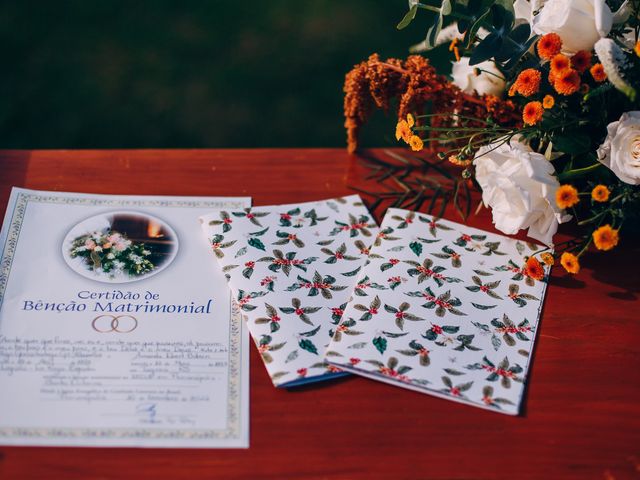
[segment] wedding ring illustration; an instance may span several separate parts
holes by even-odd
[[[92,320],[92,327],[96,332],[103,333],[129,333],[135,330],[138,326],[138,322],[136,318],[130,315],[122,315],[118,316],[110,315],[100,315]]]

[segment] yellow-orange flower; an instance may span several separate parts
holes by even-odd
[[[568,68],[556,74],[553,85],[556,91],[561,94],[567,96],[572,94],[578,91],[580,87],[580,77],[577,71],[573,69]]]
[[[539,55],[541,59],[549,60],[559,53],[560,53],[562,46],[562,42],[561,38],[558,34],[554,33],[550,33],[542,36],[538,41],[537,46],[537,50]]]
[[[452,41],[449,46],[449,51],[454,53],[455,59],[456,57],[456,62],[459,62],[461,58],[460,56],[459,49],[457,45],[460,40],[460,39],[456,37]]]
[[[539,90],[541,78],[541,74],[539,71],[532,68],[530,68],[522,71],[518,76],[515,82],[515,88],[517,92],[526,97],[528,97],[538,92]]]
[[[591,67],[590,72],[594,80],[599,83],[604,82],[607,78],[603,65],[600,63],[596,63]]]
[[[555,100],[553,96],[551,95],[545,95],[545,96],[542,103],[544,108],[547,109],[552,109],[555,104]]]
[[[577,274],[580,270],[580,266],[579,262],[578,257],[573,254],[568,252],[564,252],[561,256],[560,261],[561,264],[567,272],[573,274]]]
[[[413,151],[420,151],[423,149],[424,145],[423,141],[420,137],[416,135],[412,135],[410,138],[408,143]]]
[[[412,134],[411,130],[408,124],[405,120],[399,120],[396,126],[396,130],[395,135],[398,141],[401,139],[408,143],[410,138]]]
[[[609,189],[604,185],[599,185],[595,186],[591,193],[592,199],[597,202],[605,202],[609,200],[610,193]]]
[[[515,82],[514,84],[512,84],[508,91],[508,96],[511,97],[515,96],[517,90]]]
[[[570,68],[570,59],[566,56],[562,54],[556,54],[551,60],[550,67],[551,65],[551,71],[555,74],[567,69]]]
[[[414,126],[415,124],[415,120],[412,114],[410,113],[407,114],[407,120],[406,118],[407,123],[410,128]]]
[[[573,55],[570,60],[571,67],[581,73],[585,72],[591,65],[592,54],[589,52],[584,50],[580,50]]]
[[[635,44],[634,49],[634,51],[639,58],[640,56],[640,40]]]
[[[614,229],[608,224],[598,228],[598,229],[594,231],[592,235],[594,243],[597,249],[605,251],[611,250],[618,244],[619,238],[618,230]]]
[[[550,266],[554,265],[555,261],[554,257],[551,253],[545,252],[540,255],[540,256],[542,260],[546,265],[550,265]]]
[[[468,159],[461,159],[457,156],[456,155],[452,155],[448,157],[448,161],[453,164],[458,166],[462,166],[464,167],[468,166],[472,164],[473,160],[472,158]]]
[[[556,204],[560,209],[564,209],[569,208],[575,205],[579,202],[579,198],[577,189],[574,186],[567,184],[560,186],[556,192]]]
[[[525,124],[530,125],[534,125],[538,123],[541,119],[544,111],[542,103],[537,101],[533,101],[526,104],[523,109],[523,120]]]
[[[538,259],[531,255],[527,260],[524,267],[524,274],[529,277],[535,280],[542,280],[544,277],[544,269],[542,265]]]

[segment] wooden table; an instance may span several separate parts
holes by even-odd
[[[0,448],[0,479],[44,478],[67,479],[112,478],[248,478],[255,479],[500,478],[511,479],[542,478],[611,479],[640,478],[640,335],[638,249],[629,241],[616,251],[586,258],[580,276],[571,279],[557,266],[552,273],[529,380],[524,415],[515,418],[354,377],[288,391],[273,388],[253,347],[251,354],[251,448],[247,450],[171,450],[36,448]],[[363,172],[356,159],[337,149],[297,150],[0,151],[0,207],[5,207],[11,186],[53,190],[119,194],[186,195],[251,195],[256,205],[315,200],[351,193],[347,185],[357,182]],[[491,229],[489,213],[485,210],[468,221],[473,226]],[[445,217],[458,220],[449,210]]]

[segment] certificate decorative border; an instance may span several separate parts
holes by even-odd
[[[189,439],[196,440],[223,439],[242,439],[241,411],[242,315],[236,303],[231,298],[231,320],[229,332],[229,339],[227,421],[226,428],[217,430],[195,429],[109,428],[96,429],[78,428],[12,428],[0,427],[0,438],[26,437],[35,438],[73,438],[136,439]],[[242,208],[246,205],[241,201],[174,200],[166,199],[132,200],[101,198],[88,194],[79,194],[75,197],[18,192],[8,229],[7,236],[0,262],[0,308],[2,305],[28,202],[115,207],[167,207],[190,208]]]

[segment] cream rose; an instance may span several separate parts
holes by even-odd
[[[556,33],[561,37],[563,44],[563,52],[571,54],[581,50],[591,51],[598,40],[602,37],[606,37],[611,30],[613,19],[613,14],[604,0],[547,0],[537,15],[533,16],[532,21],[533,31],[538,34]]]
[[[476,172],[475,176],[482,189],[482,198],[485,205],[492,209],[494,227],[507,234],[516,234],[520,229],[528,228],[528,235],[550,246],[559,224],[568,221],[571,217],[564,214],[555,204],[555,195],[559,185],[553,166],[543,155],[532,151],[528,146],[513,139],[509,144],[500,145],[492,144],[484,146],[477,152],[474,162]]]
[[[505,82],[502,74],[492,61],[486,61],[474,66],[469,66],[469,57],[463,57],[458,61],[453,63],[452,72],[453,83],[466,93],[472,94],[475,90],[480,95],[488,94],[497,96],[501,95],[505,88]],[[477,69],[481,72],[476,76]]]
[[[640,111],[632,111],[623,114],[618,121],[610,123],[607,127],[607,136],[604,142],[598,149],[598,157],[599,161],[611,169],[618,178],[624,182],[629,184],[636,185],[640,184]]]

